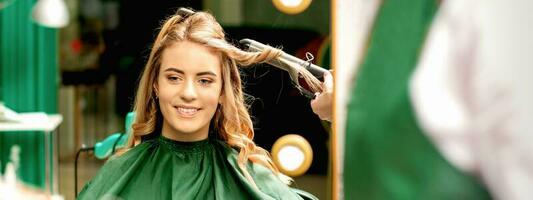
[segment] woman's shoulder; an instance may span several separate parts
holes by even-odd
[[[120,154],[116,154],[110,157],[106,162],[102,168],[103,169],[107,167],[108,168],[116,166],[121,166],[135,161],[142,157],[141,155],[149,153],[150,152],[146,152],[149,150],[157,144],[156,144],[151,141],[147,141],[140,144],[131,148]]]
[[[267,167],[260,164],[249,161],[247,161],[246,168],[248,172],[261,192],[266,195],[270,198],[275,199],[302,199],[290,186],[286,184],[279,178],[277,174]],[[244,173],[240,169],[238,163],[238,150],[230,146],[223,141],[218,140],[216,144],[223,154],[228,163],[232,166],[234,172],[240,176],[241,180],[251,185],[245,177]]]
[[[237,149],[231,146],[225,142],[220,140],[216,140],[216,144],[217,148],[219,151],[232,166],[240,172],[241,170],[239,169],[238,160],[239,153]],[[253,176],[254,180],[256,177],[262,180],[266,180],[273,179],[273,178],[277,179],[277,178],[273,172],[273,171],[262,165],[257,163],[252,162],[248,160],[246,164],[248,172]]]
[[[79,194],[79,199],[96,199],[101,198],[103,194],[107,193],[114,188],[117,188],[116,185],[123,184],[127,183],[119,183],[126,175],[127,177],[127,172],[135,171],[135,168],[142,166],[142,159],[144,159],[142,155],[147,153],[147,151],[154,145],[150,143],[142,143],[128,150],[120,155],[115,155],[108,159],[105,164],[101,167],[94,178],[87,183],[85,185],[82,190]]]

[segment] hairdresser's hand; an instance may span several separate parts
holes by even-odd
[[[323,87],[324,91],[321,93],[317,93],[315,94],[316,98],[311,101],[311,106],[314,113],[318,115],[320,119],[330,121],[330,123],[332,119],[333,95],[333,78],[331,73],[329,72],[328,72],[324,74],[324,78]]]

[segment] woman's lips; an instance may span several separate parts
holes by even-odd
[[[175,107],[177,111],[180,116],[189,118],[194,116],[199,110],[201,110],[200,108],[188,106],[175,106]]]

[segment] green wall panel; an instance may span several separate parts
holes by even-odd
[[[18,112],[35,112],[40,111],[48,113],[57,113],[58,68],[57,63],[57,30],[45,28],[34,23],[31,19],[31,10],[36,0],[16,0],[9,6],[0,11],[0,99],[5,105]],[[9,160],[9,152],[12,145],[19,145],[21,149],[21,161],[18,173],[20,179],[28,184],[43,188],[45,184],[45,164],[44,135],[40,132],[0,132],[0,153],[1,171],[4,172],[5,165]]]

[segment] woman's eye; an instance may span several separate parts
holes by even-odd
[[[172,82],[174,82],[179,81],[179,77],[175,76],[168,76],[167,79]]]
[[[209,79],[200,79],[199,81],[201,85],[208,85],[212,83],[213,81]]]

